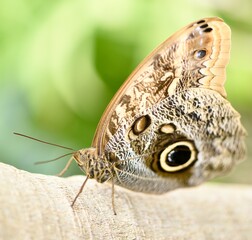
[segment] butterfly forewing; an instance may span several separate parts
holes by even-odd
[[[124,83],[111,101],[101,119],[94,138],[92,146],[96,148],[101,155],[107,143],[119,128],[121,123],[128,117],[133,118],[139,114],[145,109],[149,108],[157,104],[168,96],[189,87],[202,87],[212,89],[226,97],[224,86],[225,78],[225,68],[229,60],[230,44],[230,28],[219,18],[206,18],[188,25],[180,30],[165,41],[143,60],[135,70]],[[197,51],[206,51],[205,55],[201,58],[200,54],[197,59]]]

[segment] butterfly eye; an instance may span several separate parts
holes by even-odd
[[[161,152],[159,161],[161,169],[167,172],[175,172],[184,169],[193,163],[196,159],[197,153],[196,155],[196,150],[192,142],[186,141],[180,141],[182,142],[177,142],[170,145]]]
[[[206,56],[206,52],[207,53],[205,49],[200,49],[202,50],[198,50],[194,52],[194,58],[197,59],[202,59]]]

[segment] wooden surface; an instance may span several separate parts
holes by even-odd
[[[4,164],[0,162],[0,202],[1,206],[0,213],[0,239],[76,239],[187,239],[221,239],[248,240],[252,239],[252,186],[209,184],[194,188],[182,189],[158,196],[132,192],[115,186],[115,200],[117,215],[113,215],[111,204],[111,184],[98,184],[93,180],[89,180],[84,190],[73,209],[70,205],[84,179],[84,176],[76,176],[69,178],[61,178],[29,173]]]

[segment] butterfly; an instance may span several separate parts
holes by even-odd
[[[224,86],[226,78],[226,66],[230,58],[231,31],[221,18],[214,17],[201,19],[186,26],[167,39],[145,58],[119,89],[105,111],[98,125],[91,147],[82,149],[73,153],[73,158],[89,178],[93,178],[102,183],[108,181],[134,191],[157,194],[161,194],[182,187],[194,186],[212,178],[229,172],[245,155],[245,146],[244,139],[247,133],[241,124],[239,113],[234,109],[226,98],[227,95]],[[83,190],[84,183],[79,193]]]

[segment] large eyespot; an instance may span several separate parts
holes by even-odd
[[[194,162],[196,160],[197,156],[197,152],[192,142],[186,141],[179,141],[181,142],[176,142],[168,146],[160,153],[159,158],[159,162],[161,169],[167,172],[175,172],[184,169]]]
[[[205,49],[199,49],[201,50],[196,50],[194,53],[194,57],[196,60],[201,59],[202,59],[206,56],[207,52]]]

